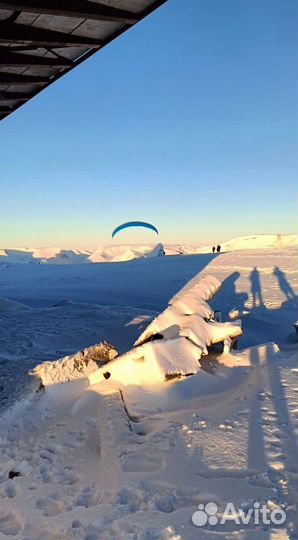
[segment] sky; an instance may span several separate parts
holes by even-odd
[[[155,233],[139,229],[124,232],[112,241],[111,232],[118,224],[131,220],[150,221],[159,229],[159,241],[167,243],[201,244],[218,243],[238,236],[262,233],[294,233],[296,226],[296,136],[295,127],[296,61],[296,2],[291,0],[169,0],[166,4],[0,123],[0,247],[47,246],[94,249],[103,244],[156,242]]]

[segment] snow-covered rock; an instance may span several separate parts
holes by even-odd
[[[78,352],[73,355],[67,356],[59,360],[45,362],[37,366],[31,373],[33,375],[39,378],[44,386],[67,382],[73,380],[85,378],[93,372],[97,370],[99,365],[105,364],[116,357],[118,353],[114,346],[104,341],[95,345]]]

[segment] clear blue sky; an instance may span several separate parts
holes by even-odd
[[[221,241],[244,234],[295,232],[296,197],[295,156],[296,1],[290,0],[169,0],[164,6],[0,123],[1,182],[0,247],[32,245],[90,248],[109,243],[112,229],[123,221],[139,219],[152,222],[160,229],[160,240],[165,242],[202,244]],[[154,233],[138,231],[123,233],[118,243],[155,241]]]

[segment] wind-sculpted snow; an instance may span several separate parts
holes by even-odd
[[[140,336],[131,350],[120,356],[112,345],[104,342],[57,361],[44,363],[38,366],[33,370],[33,374],[40,378],[44,386],[65,382],[81,378],[88,377],[91,384],[110,379],[124,385],[133,384],[144,384],[163,381],[167,378],[177,375],[191,375],[200,369],[199,361],[202,355],[208,355],[208,347],[215,343],[222,342],[226,343],[226,350],[231,346],[231,339],[241,335],[242,331],[240,321],[221,323],[215,321],[213,311],[205,300],[210,298],[219,290],[221,283],[217,278],[207,275],[202,278],[198,276],[193,279],[178,293],[170,301],[170,306],[150,323],[146,330]],[[98,369],[98,363],[106,364]]]
[[[85,349],[76,353],[76,354],[67,356],[57,361],[45,362],[37,366],[30,372],[35,376],[41,379],[42,384],[46,386],[54,384],[67,382],[72,380],[81,379],[89,375],[98,369],[98,365],[102,365],[116,357],[118,353],[114,346],[104,341],[98,344]]]
[[[110,379],[119,381],[122,385],[139,384],[147,384],[151,382],[160,382],[173,375],[189,375],[197,372],[200,368],[200,356],[208,354],[208,347],[219,342],[224,342],[226,351],[229,350],[233,338],[237,337],[242,334],[241,321],[222,323],[213,320],[214,313],[205,300],[210,299],[220,287],[220,282],[217,278],[208,275],[203,278],[197,276],[170,300],[170,306],[151,322],[135,343],[135,347],[125,354],[110,362],[107,367],[101,368],[88,377],[91,384]]]
[[[45,264],[79,264],[89,262],[89,258],[92,252],[88,251],[71,249],[51,248],[18,248],[13,249],[0,249],[0,263],[17,264],[26,264],[30,263]]]
[[[203,278],[196,276],[185,285],[169,302],[169,307],[165,309],[162,313],[155,318],[137,340],[135,345],[140,345],[154,335],[160,334],[166,339],[172,338],[181,335],[187,337],[187,328],[196,326],[196,333],[202,335],[201,340],[198,336],[196,341],[202,343],[201,349],[205,352],[207,346],[213,342],[212,333],[215,327],[213,322],[212,327],[205,321],[211,321],[214,317],[214,312],[207,302],[219,289],[221,285],[220,281],[214,276],[207,275]],[[187,317],[192,315],[194,317]]]
[[[205,327],[203,319],[207,321],[214,318],[214,312],[207,302],[219,289],[221,285],[220,281],[214,276],[208,275],[202,278],[195,277],[191,280],[173,297],[169,300],[169,306],[159,315],[152,322],[141,335],[134,345],[139,345],[155,334],[161,333],[165,339],[176,336],[181,326],[187,326],[191,320],[184,317],[190,315],[195,315],[200,317],[201,324],[203,333]]]

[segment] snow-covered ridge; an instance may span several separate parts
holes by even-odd
[[[10,263],[14,264],[35,263],[62,264],[75,264],[88,262],[88,259],[92,253],[91,251],[68,249],[54,248],[28,248],[24,248],[0,249],[0,263]]]
[[[140,258],[151,258],[166,255],[165,250],[163,244],[159,243],[154,247],[149,245],[133,246],[128,245],[118,246],[102,246],[97,249],[89,258],[89,262],[118,262],[130,260]]]
[[[294,234],[276,234],[272,235],[266,234],[261,234],[257,235],[253,235],[237,237],[229,241],[225,242],[221,244],[221,251],[227,252],[230,251],[242,250],[255,249],[278,248],[292,246],[296,246],[298,242],[298,237]],[[198,249],[197,253],[206,253],[211,252],[212,246],[205,246]]]
[[[0,249],[0,263],[17,264],[15,263],[64,264],[98,263],[111,262],[122,262],[134,259],[159,257],[164,255],[168,256],[175,255],[189,255],[205,253],[212,253],[212,245],[200,247],[191,245],[167,244],[158,243],[157,245],[112,245],[100,246],[94,251],[86,250],[64,249],[58,247],[48,248],[10,248]],[[278,248],[297,245],[297,235],[276,234],[274,235],[253,235],[236,238],[221,244],[221,252],[240,250],[255,249]]]

